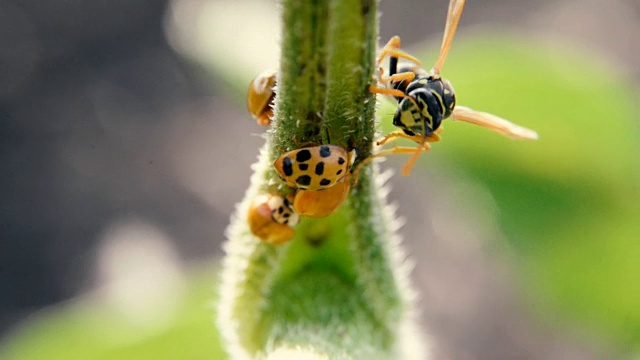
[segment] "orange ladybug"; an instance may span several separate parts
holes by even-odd
[[[295,237],[295,231],[292,227],[298,223],[300,217],[292,210],[290,201],[278,195],[264,194],[255,198],[249,210],[247,218],[249,226],[253,234],[268,244],[276,245],[284,243],[291,240]]]
[[[350,187],[350,182],[349,177],[344,177],[333,186],[327,189],[321,190],[298,190],[295,195],[293,202],[293,209],[298,215],[315,218],[325,217],[336,211],[346,199],[349,193]]]
[[[347,175],[352,164],[354,150],[350,154],[342,147],[335,145],[320,145],[318,146],[307,147],[287,152],[283,154],[274,162],[274,166],[280,177],[284,181],[290,186],[298,189],[315,191],[329,188],[333,186]]]
[[[269,126],[273,115],[273,110],[272,105],[276,95],[274,89],[276,82],[276,74],[273,72],[263,72],[253,79],[249,86],[247,99],[248,109],[251,114],[256,120],[259,125]]]

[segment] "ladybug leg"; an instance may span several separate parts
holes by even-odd
[[[297,147],[300,148],[311,147],[317,145],[317,144],[311,141],[302,142],[298,139],[297,135],[293,135],[293,140]]]
[[[268,110],[267,112],[262,114],[256,119],[258,124],[262,126],[269,126],[271,123],[271,119],[273,116],[273,112],[272,110]]]

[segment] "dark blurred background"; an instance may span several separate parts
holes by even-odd
[[[172,175],[168,160],[168,126],[181,126],[173,118],[174,112],[192,102],[216,92],[215,86],[202,87],[193,77],[198,76],[168,45],[162,30],[167,1],[128,0],[122,1],[0,1],[0,126],[3,172],[1,190],[0,293],[0,327],[3,331],[34,310],[72,297],[91,283],[97,248],[102,233],[113,223],[123,219],[140,218],[159,226],[171,236],[184,259],[211,257],[220,248],[213,240],[225,226],[230,211],[213,209],[194,196]]]
[[[0,339],[25,318],[43,308],[93,290],[111,279],[120,254],[142,254],[132,262],[156,255],[183,271],[193,263],[209,262],[222,255],[221,242],[235,202],[241,201],[264,130],[251,120],[244,108],[244,89],[256,72],[273,65],[273,54],[277,54],[277,11],[270,1],[237,1],[237,28],[252,27],[255,37],[270,36],[270,42],[250,41],[240,29],[216,27],[203,37],[211,42],[194,46],[190,28],[200,26],[191,15],[206,6],[213,13],[228,6],[225,1],[99,0],[0,1],[0,193]],[[466,299],[484,299],[450,309],[441,298],[441,311],[426,311],[425,321],[442,359],[490,358],[495,359],[606,359],[620,350],[606,342],[590,344],[571,331],[559,335],[547,325],[532,321],[518,300],[521,296],[508,259],[495,260],[471,244],[471,250],[462,250],[444,240],[429,247],[430,258],[418,244],[407,244],[419,261],[426,255],[429,262],[416,270],[416,281],[426,300],[438,304],[438,293],[464,283]],[[636,86],[640,77],[640,3],[635,0],[594,1],[524,1],[489,0],[467,2],[459,33],[470,33],[478,29],[554,39],[600,55]],[[381,42],[398,33],[408,47],[426,40],[438,45],[444,24],[447,1],[381,1]],[[395,179],[392,196],[409,222],[404,234],[411,240],[444,231],[411,216],[417,208],[421,214],[431,214],[424,204],[408,205],[422,178]],[[449,258],[461,259],[468,267],[451,269],[452,279],[434,279],[425,274],[443,272]],[[433,182],[442,186],[440,205],[449,203],[447,192],[455,182],[435,175]],[[472,230],[477,221],[463,218],[458,233],[483,237]],[[135,252],[135,243],[144,240],[151,246]],[[234,77],[233,66],[244,66],[248,70]],[[449,310],[468,320],[464,321],[447,316]],[[459,215],[454,207],[449,214]]]

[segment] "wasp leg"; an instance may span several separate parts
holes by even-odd
[[[378,56],[377,61],[378,67],[386,56],[390,56],[398,58],[403,58],[415,63],[419,66],[421,66],[421,62],[413,56],[403,51],[399,50],[400,45],[401,41],[399,36],[393,36],[388,42],[381,50]]]
[[[380,94],[388,95],[396,97],[408,97],[408,95],[401,91],[396,89],[392,89],[379,87],[375,85],[371,85],[368,90],[373,93]]]
[[[393,36],[381,50],[379,55],[378,56],[376,63],[379,67],[387,54],[386,50],[389,50],[398,49],[400,46],[401,41],[399,36]]]
[[[421,153],[430,150],[431,146],[428,143],[438,142],[442,139],[439,134],[443,128],[441,127],[427,136],[417,135],[408,135],[402,132],[397,132],[389,134],[385,136],[376,142],[377,145],[383,145],[389,142],[395,141],[401,138],[415,141],[419,145],[415,148],[404,148],[411,150],[412,155],[404,166],[402,173],[403,176],[409,176],[411,169],[417,161]],[[399,147],[395,147],[392,151]]]
[[[441,140],[441,136],[437,133],[441,132],[441,127],[436,130],[436,131],[431,133],[430,135],[426,137],[421,135],[408,135],[400,131],[398,132],[391,133],[376,141],[376,145],[382,146],[390,141],[395,141],[399,138],[407,139],[414,141],[419,144],[425,142],[438,142]]]
[[[415,164],[422,153],[427,151],[431,149],[431,147],[425,138],[422,143],[420,143],[418,147],[414,149],[414,153],[407,161],[407,162],[403,168],[402,173],[403,176],[409,176],[412,168]]]
[[[420,60],[419,60],[415,57],[401,50],[395,49],[383,49],[383,53],[386,57],[388,55],[393,57],[406,59],[414,63],[419,66],[422,66]]]
[[[415,156],[416,153],[426,152],[426,151],[430,150],[430,144],[426,143],[422,146],[417,148],[413,147],[402,147],[394,146],[394,148],[390,149],[383,150],[375,154],[371,155],[362,161],[357,165],[353,171],[353,185],[357,184],[359,173],[363,166],[367,164],[376,158],[383,157],[394,154],[412,154]]]
[[[387,77],[380,76],[379,81],[382,83],[386,84],[390,82],[400,82],[406,80],[407,82],[411,82],[415,79],[416,75],[414,72],[405,72],[403,73],[397,73]]]
[[[400,90],[394,89],[384,88],[373,85],[372,84],[369,88],[370,92],[380,94],[388,95],[396,97],[405,98],[409,98],[409,99],[416,108],[419,108],[419,106],[416,102],[414,98],[408,95]]]

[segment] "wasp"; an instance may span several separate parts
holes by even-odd
[[[397,101],[398,105],[394,114],[393,123],[400,131],[388,134],[376,142],[378,146],[400,138],[410,139],[418,143],[417,147],[396,147],[379,152],[374,157],[385,156],[391,154],[408,153],[412,154],[403,169],[403,175],[408,175],[421,153],[430,150],[430,143],[440,141],[439,133],[443,130],[442,121],[449,118],[479,125],[507,136],[520,139],[538,139],[537,132],[524,128],[494,115],[478,111],[462,106],[456,106],[456,99],[453,87],[449,81],[441,77],[441,70],[448,55],[466,0],[450,0],[444,34],[438,59],[430,72],[423,69],[418,59],[400,49],[400,37],[394,35],[381,50],[377,59],[378,73],[378,82],[384,86],[371,85],[369,89],[373,93],[389,95]],[[387,56],[389,57],[388,75],[384,74],[382,63]],[[399,59],[407,60],[409,65],[398,68]]]

